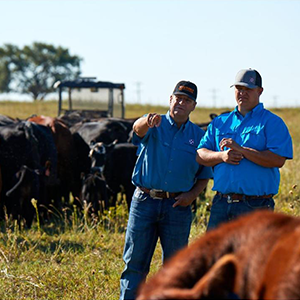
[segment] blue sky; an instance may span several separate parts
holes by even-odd
[[[300,96],[298,89],[300,82],[300,1],[292,0],[218,0],[187,0],[183,1],[171,0],[142,0],[138,1],[128,0],[76,0],[34,0],[0,0],[1,17],[0,22],[0,47],[7,42],[21,47],[32,44],[34,40],[68,48],[70,52],[83,58],[82,76],[95,76],[99,80],[126,83],[125,100],[131,102],[167,105],[175,84],[182,79],[195,82],[198,87],[198,106],[235,107],[234,91],[228,87],[234,82],[235,75],[240,69],[253,68],[259,71],[263,79],[264,92],[261,98],[266,107],[293,106],[300,106]]]

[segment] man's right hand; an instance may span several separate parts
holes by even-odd
[[[150,113],[146,116],[144,116],[135,121],[133,125],[133,129],[136,134],[141,138],[145,136],[149,129],[149,128],[153,128],[155,125],[156,127],[160,126],[162,117],[161,116],[160,114],[154,113]]]
[[[147,124],[149,128],[153,128],[155,125],[155,127],[159,127],[161,122],[161,115],[156,113],[149,113],[147,117]]]

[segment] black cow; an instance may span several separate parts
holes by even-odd
[[[50,128],[46,126],[29,122],[25,122],[28,132],[30,129],[30,133],[35,139],[34,145],[32,142],[32,147],[36,147],[39,154],[40,174],[40,194],[38,198],[40,204],[44,206],[48,206],[53,200],[55,204],[59,203],[59,196],[57,192],[59,184],[58,176],[57,171],[57,150],[55,145],[53,136]]]
[[[107,152],[104,166],[103,170],[103,174],[107,184],[110,190],[114,193],[124,192],[125,193],[128,210],[129,210],[132,197],[135,187],[131,181],[133,171],[137,158],[136,151],[137,153],[137,146],[129,143],[123,143],[121,144],[117,144],[113,147]]]
[[[74,174],[73,179],[74,177],[74,182],[71,189],[73,197],[79,199],[80,197],[81,190],[82,184],[82,179],[86,177],[90,172],[91,164],[91,160],[89,156],[90,148],[88,145],[80,135],[80,134],[76,132],[72,134],[72,136],[74,144],[74,152],[75,156],[74,160],[73,169],[72,169]]]
[[[106,144],[109,144],[116,140],[120,143],[127,142],[129,136],[128,129],[123,123],[118,120],[103,119],[103,120],[95,122],[78,123],[70,128],[72,133],[77,132],[79,133],[87,144],[94,144],[98,142],[102,142]]]
[[[126,128],[128,136],[127,142],[131,142],[132,138],[133,130],[133,126],[134,122],[138,119],[136,118],[129,119],[113,118],[109,118],[109,120],[114,120],[119,122],[123,124]]]
[[[5,205],[8,213],[11,214],[14,219],[18,220],[19,225],[23,216],[27,227],[31,226],[35,213],[35,209],[31,202],[32,199],[39,199],[41,190],[40,185],[40,171],[31,169],[24,165],[15,175],[15,177],[11,183],[14,184],[11,189],[6,192],[6,196],[8,197],[8,201],[6,201]]]
[[[132,174],[135,164],[137,157],[136,153],[138,147],[130,143],[123,143],[117,144],[116,141],[108,145],[101,143],[97,143],[91,148],[90,155],[92,163],[92,172],[97,172],[102,174],[111,193],[111,200],[109,204],[111,206],[115,206],[116,202],[116,195],[121,192],[125,193],[128,209],[130,208],[131,199],[135,188],[131,181]]]
[[[0,126],[3,126],[14,123],[14,122],[18,122],[16,120],[12,118],[5,115],[0,115]]]
[[[40,182],[41,176],[51,176],[51,172],[55,167],[55,159],[51,161],[51,157],[53,148],[47,154],[48,148],[48,137],[45,128],[33,127],[29,122],[19,121],[4,126],[0,126],[0,163],[2,176],[1,209],[2,215],[4,205],[7,209],[7,213],[11,214],[15,217],[19,215],[18,219],[25,218],[27,227],[30,227],[32,220],[32,214],[27,215],[27,210],[20,209],[25,206],[24,199],[31,202],[31,198],[42,198],[42,192]],[[29,177],[34,178],[34,180],[25,181]],[[28,192],[28,181],[30,186],[31,192]],[[22,179],[20,184],[16,184]],[[27,189],[22,187],[27,186]]]
[[[78,123],[83,122],[90,121],[90,119],[88,119],[85,117],[79,112],[73,111],[75,112],[70,112],[58,117],[58,119],[64,123],[69,128],[73,126]]]
[[[90,204],[92,213],[96,214],[97,215],[99,211],[101,215],[105,209],[108,209],[108,193],[105,180],[98,174],[100,173],[95,172],[95,173],[87,175],[83,182],[80,197],[80,201],[82,205],[85,200],[87,204],[89,207]]]
[[[91,173],[98,172],[99,174],[103,174],[103,170],[107,155],[113,148],[116,145],[117,141],[116,139],[115,141],[108,145],[102,142],[95,143],[90,145],[91,151],[90,149],[89,156],[91,160]]]

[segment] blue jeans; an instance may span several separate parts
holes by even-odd
[[[209,222],[206,230],[210,230],[218,226],[222,223],[227,222],[238,217],[243,214],[249,213],[259,209],[267,209],[274,210],[275,204],[273,198],[260,198],[248,200],[244,200],[239,202],[232,202],[225,197],[218,194],[216,194],[213,199],[212,205]]]
[[[163,252],[163,262],[174,254],[179,249],[187,245],[190,232],[192,217],[190,206],[186,207],[179,207],[173,208],[172,206],[175,202],[174,198],[166,199],[154,199],[137,188],[134,193],[131,204],[124,246],[123,259],[126,265],[121,276],[120,285],[121,290],[120,295],[120,299],[135,299],[137,289],[141,282],[144,281],[149,271],[151,260],[159,237]]]

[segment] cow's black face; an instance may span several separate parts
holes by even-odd
[[[91,152],[90,150],[89,156],[91,159],[91,167],[94,169],[99,168],[99,169],[101,173],[105,162],[106,150],[106,146],[101,142],[102,143],[97,143],[91,147]]]
[[[82,204],[85,201],[90,208],[93,213],[97,213],[99,210],[102,214],[105,208],[106,210],[108,203],[108,199],[106,185],[105,181],[97,174],[93,174],[89,174],[85,180],[84,180],[81,192],[81,196],[80,196]]]

